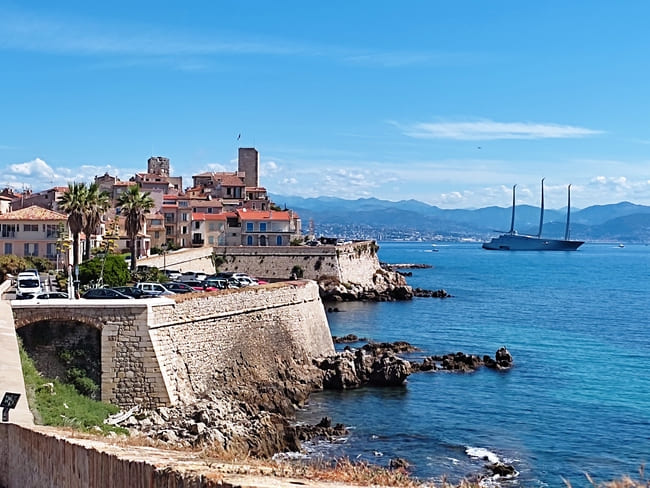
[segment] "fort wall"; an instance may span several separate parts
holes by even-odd
[[[55,304],[34,304],[14,302],[13,310],[16,329],[31,324],[53,320],[59,324],[68,323],[70,327],[88,326],[101,330],[101,399],[122,406],[139,406],[149,408],[173,404],[180,400],[188,401],[212,389],[215,385],[236,387],[238,381],[251,380],[271,383],[288,365],[310,364],[312,358],[333,353],[333,346],[327,321],[316,283],[302,280],[241,289],[182,295],[166,298],[122,301],[76,300]]]
[[[342,282],[372,287],[374,274],[380,267],[377,255],[378,246],[372,241],[362,241],[341,245],[303,246],[224,246],[212,248],[202,248],[181,250],[168,253],[164,256],[155,256],[138,260],[138,264],[185,271],[202,271],[210,274],[215,272],[211,257],[213,250],[220,262],[219,271],[244,272],[258,278],[275,281],[289,279],[295,266],[301,267],[303,278],[317,280],[322,276],[334,276]]]

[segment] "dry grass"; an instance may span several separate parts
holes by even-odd
[[[463,481],[455,485],[444,480],[438,483],[424,482],[411,477],[406,469],[389,469],[364,462],[357,462],[344,458],[329,462],[322,461],[318,463],[304,464],[253,458],[247,455],[235,454],[211,447],[197,448],[171,449],[164,442],[154,440],[143,435],[121,436],[110,438],[67,428],[55,428],[58,432],[66,437],[99,440],[106,443],[123,447],[149,447],[180,454],[185,460],[192,458],[205,466],[206,470],[205,475],[211,479],[218,479],[228,474],[291,478],[347,484],[359,486],[420,488],[481,488],[476,482]],[[625,476],[617,480],[597,483],[587,473],[585,476],[593,488],[650,488],[650,480],[646,480],[644,474],[644,466],[640,466],[638,480]],[[566,488],[572,488],[571,482],[563,478]]]
[[[618,480],[599,483],[596,483],[589,474],[585,473],[585,475],[592,487],[597,488],[650,488],[650,480],[645,480],[645,468],[642,464],[639,469],[639,479],[633,479],[628,476],[625,476]],[[572,488],[571,482],[563,478],[563,480],[567,488]]]

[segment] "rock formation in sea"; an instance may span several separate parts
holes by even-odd
[[[496,352],[495,359],[485,354],[482,358],[476,355],[460,352],[442,355],[435,355],[424,358],[421,362],[411,361],[411,369],[413,372],[422,371],[434,371],[438,370],[462,372],[472,372],[483,366],[493,369],[504,370],[511,368],[514,362],[511,354],[504,346]]]

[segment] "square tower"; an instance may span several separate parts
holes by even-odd
[[[148,160],[148,173],[155,174],[161,176],[170,176],[170,162],[169,158],[162,157],[158,156],[159,157],[150,157]]]
[[[238,155],[238,171],[246,173],[245,174],[244,182],[246,187],[259,187],[259,152],[254,148],[239,148]]]

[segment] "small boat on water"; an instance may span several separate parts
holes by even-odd
[[[514,230],[515,214],[515,195],[516,185],[513,186],[513,195],[511,225],[510,230],[490,240],[482,245],[483,249],[490,250],[515,251],[576,251],[585,241],[580,241],[570,240],[569,234],[570,228],[570,191],[571,185],[568,186],[568,198],[566,226],[564,239],[547,239],[541,237],[543,224],[544,212],[544,177],[541,184],[541,202],[539,231],[537,235],[520,235]]]

